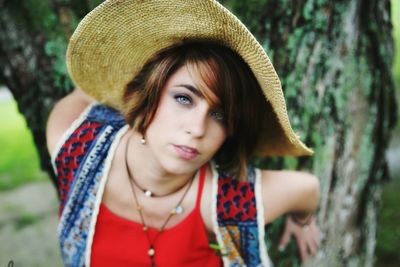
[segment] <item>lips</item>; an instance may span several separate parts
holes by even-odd
[[[174,147],[179,157],[186,160],[190,160],[193,159],[199,155],[199,151],[197,149],[186,146],[178,145],[174,145]]]

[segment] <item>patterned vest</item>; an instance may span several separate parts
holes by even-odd
[[[121,136],[129,129],[121,115],[116,111],[108,107],[98,104],[93,104],[86,109],[78,120],[74,122],[61,139],[51,160],[59,181],[60,204],[58,232],[62,256],[65,266],[90,266],[90,255],[98,211],[100,205],[112,159]],[[212,213],[213,229],[217,238],[218,246],[225,266],[271,266],[266,250],[264,239],[264,222],[261,195],[259,170],[253,168],[249,173],[249,182],[242,182],[218,172],[213,163],[213,186]]]

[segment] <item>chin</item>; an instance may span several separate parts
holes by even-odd
[[[203,164],[202,163],[197,161],[189,162],[185,160],[177,159],[178,160],[171,161],[164,165],[166,171],[172,174],[179,175],[184,175],[190,173],[196,172]]]

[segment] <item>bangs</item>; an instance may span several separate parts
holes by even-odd
[[[201,93],[204,98],[211,107],[214,108],[220,107],[221,103],[220,99],[221,95],[216,85],[217,78],[215,69],[210,66],[205,62],[195,62],[186,64],[188,70],[191,77],[194,81],[197,88]]]
[[[190,75],[199,91],[212,109],[222,113],[224,119],[223,121],[228,135],[233,134],[234,128],[232,117],[234,115],[232,112],[232,95],[233,93],[229,86],[226,82],[227,78],[223,71],[224,66],[221,66],[220,62],[211,57],[206,59],[200,60],[197,59],[192,61],[188,60],[186,64]]]

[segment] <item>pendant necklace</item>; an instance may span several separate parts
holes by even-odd
[[[149,197],[156,196],[149,190],[144,190],[140,187],[138,185],[131,174],[128,164],[127,155],[130,138],[128,141],[126,147],[125,161],[131,189],[134,198],[135,204],[139,213],[142,226],[144,232],[149,244],[149,248],[147,252],[151,262],[151,267],[156,267],[155,260],[155,256],[156,252],[154,246],[160,234],[164,231],[166,226],[172,217],[175,215],[183,213],[183,208],[181,205],[191,186],[195,177],[195,175],[184,185],[177,190],[166,195],[169,195],[178,191],[187,185],[186,189],[176,205],[170,212],[168,216],[160,228],[153,240],[151,239],[148,232],[149,228],[145,221],[144,214],[144,209],[140,204],[137,197],[134,187],[135,186],[147,196]],[[145,194],[149,191],[150,193]]]
[[[136,187],[147,197],[164,197],[170,195],[179,191],[189,183],[186,183],[182,186],[177,189],[176,190],[169,193],[163,194],[156,194],[150,190],[146,189],[145,189],[141,186],[138,183],[131,174],[130,177],[130,178]]]

